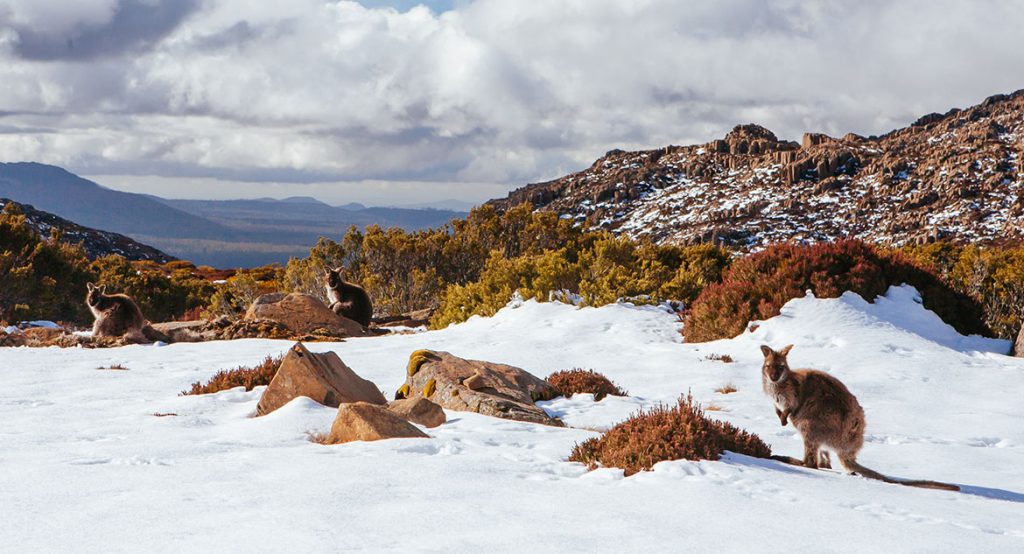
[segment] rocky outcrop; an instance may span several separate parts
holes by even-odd
[[[437,404],[423,397],[415,397],[396,400],[389,404],[388,409],[397,415],[411,422],[430,428],[436,427],[446,422],[446,416],[443,409]]]
[[[263,295],[256,299],[245,315],[245,320],[270,320],[281,324],[298,334],[323,332],[335,336],[361,337],[367,334],[364,328],[356,322],[337,315],[318,299],[309,295],[298,293],[272,293]]]
[[[396,399],[423,397],[445,408],[458,411],[468,411],[501,418],[553,425],[561,425],[559,421],[549,416],[534,403],[538,400],[554,398],[558,393],[553,387],[543,380],[519,368],[508,365],[459,358],[449,353],[426,350],[419,350],[412,354],[408,365],[406,382],[396,394]]]
[[[878,136],[864,137],[850,132],[838,138],[819,133],[805,133],[800,143],[778,139],[771,131],[754,124],[737,126],[722,139],[690,146],[674,146],[638,152],[610,151],[587,169],[555,180],[528,185],[490,203],[501,211],[526,201],[539,209],[554,211],[584,227],[674,244],[711,242],[753,249],[777,242],[811,243],[852,237],[892,245],[926,243],[941,239],[962,243],[995,242],[1024,239],[1024,90],[1012,94],[993,96],[974,107],[925,116],[910,126]]]
[[[95,259],[110,255],[118,255],[130,260],[147,260],[162,264],[176,259],[157,249],[140,243],[126,236],[116,233],[89,228],[65,219],[51,213],[36,209],[31,205],[20,203],[0,197],[0,211],[11,210],[25,215],[27,224],[44,238],[59,236],[62,242],[81,245],[88,258]]]
[[[325,444],[339,444],[357,441],[372,441],[396,438],[430,438],[426,434],[406,420],[385,408],[379,405],[363,402],[341,404],[330,432],[321,442]]]
[[[277,372],[262,396],[257,407],[257,415],[267,415],[297,397],[304,396],[326,406],[336,407],[343,403],[360,402],[368,402],[373,404],[386,405],[387,401],[375,384],[359,376],[340,359],[336,353],[332,352],[317,354],[309,352],[302,343],[296,343],[285,355]]]

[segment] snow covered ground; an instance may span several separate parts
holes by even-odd
[[[919,305],[913,289],[897,288],[873,305],[852,294],[831,301],[809,298],[791,301],[779,316],[734,340],[683,345],[675,317],[656,308],[619,305],[591,308],[532,302],[440,331],[307,345],[314,351],[335,350],[355,371],[378,384],[389,398],[403,381],[407,355],[419,347],[446,350],[460,356],[514,364],[543,377],[556,369],[596,368],[630,391],[631,398],[553,400],[543,406],[576,428],[563,429],[501,420],[468,413],[448,412],[449,423],[429,431],[433,438],[323,446],[307,441],[307,433],[328,430],[335,411],[301,398],[265,418],[251,418],[262,389],[183,398],[178,392],[218,371],[285,351],[289,342],[258,340],[105,349],[0,349],[0,551],[430,551],[437,552],[524,551],[564,552],[731,551],[1024,551],[1024,360],[1008,358],[1008,342],[960,336]],[[717,416],[759,434],[780,454],[801,456],[801,443],[791,427],[781,427],[758,382],[762,342],[777,346],[794,343],[791,364],[832,371],[857,395],[868,416],[868,438],[860,462],[890,475],[963,483],[964,493],[914,489],[734,455],[717,462],[668,461],[629,479],[613,468],[590,472],[565,460],[572,446],[641,407],[672,401],[688,389]],[[737,360],[729,365],[705,357],[725,353]],[[727,383],[739,390],[727,396],[714,391]],[[120,363],[128,370],[96,370]]]

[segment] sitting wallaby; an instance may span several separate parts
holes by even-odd
[[[325,282],[331,310],[337,314],[357,322],[364,327],[369,327],[373,313],[372,302],[367,292],[361,287],[353,283],[344,280],[345,270],[342,266],[335,269],[326,268],[325,277]]]
[[[804,440],[804,461],[781,457],[774,458],[812,468],[831,468],[828,450],[835,452],[845,469],[869,478],[910,486],[951,490],[959,490],[958,486],[931,481],[893,479],[858,464],[855,458],[863,445],[866,421],[863,410],[856,398],[841,381],[826,373],[811,369],[790,369],[786,358],[794,345],[789,345],[777,352],[766,346],[760,347],[765,357],[762,372],[763,391],[773,400],[780,423],[784,426],[791,421]]]
[[[123,337],[132,342],[142,342],[160,340],[169,340],[150,326],[137,305],[129,296],[122,294],[105,294],[106,287],[88,283],[88,292],[86,298],[86,302],[95,318],[93,329],[93,336],[118,338]]]

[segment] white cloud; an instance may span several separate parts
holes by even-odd
[[[975,103],[988,95],[1023,87],[1024,3],[1005,1],[871,1],[852,3],[740,0],[701,3],[670,0],[476,0],[439,14],[421,6],[405,11],[366,8],[356,2],[216,0],[176,3],[169,0],[7,0],[0,9],[0,114],[0,159],[49,161],[89,174],[146,174],[268,181],[447,181],[523,184],[581,168],[608,149],[652,147],[710,140],[739,123],[758,122],[791,139],[806,131],[881,133],[926,113]],[[126,12],[139,24],[126,31]],[[83,45],[63,53],[64,41]],[[33,51],[23,44],[31,31]]]

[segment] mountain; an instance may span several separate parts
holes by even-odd
[[[385,227],[397,226],[409,230],[440,226],[463,214],[454,211],[393,208],[336,208],[312,198],[297,196],[281,200],[269,199],[215,201],[197,200],[169,200],[150,195],[114,191],[55,166],[26,162],[22,163],[0,163],[0,195],[90,227],[116,232],[157,247],[180,258],[218,267],[246,267],[286,261],[291,257],[306,256],[310,247],[322,236],[338,238],[351,226],[364,227],[375,224]]]
[[[610,151],[585,170],[561,178],[520,188],[492,203],[501,209],[526,201],[540,209],[553,210],[584,225],[636,237],[645,236],[664,243],[714,242],[753,248],[780,241],[815,242],[853,236],[877,242],[899,244],[947,239],[960,242],[1021,240],[1024,233],[1024,90],[1012,94],[992,96],[973,108],[926,115],[909,126],[880,136],[864,137],[850,133],[838,139],[817,133],[806,133],[801,143],[779,140],[771,131],[756,125],[739,125],[722,139],[691,146],[674,146],[639,152]]]
[[[120,234],[85,227],[47,212],[36,209],[32,206],[0,198],[0,212],[10,205],[16,206],[20,212],[26,216],[26,223],[43,237],[49,239],[56,230],[64,242],[81,244],[90,260],[113,254],[120,255],[130,260],[149,260],[164,264],[175,259],[157,249],[140,243]]]

